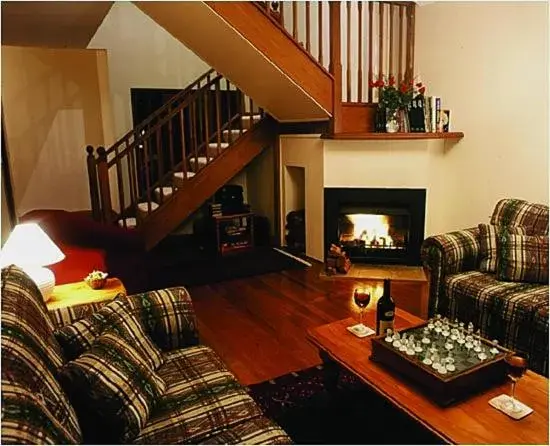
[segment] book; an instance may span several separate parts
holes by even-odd
[[[430,109],[431,107],[430,114],[430,132],[437,132],[437,128],[439,120],[438,116],[440,112],[441,102],[441,98],[438,96],[430,96]]]
[[[451,111],[447,109],[445,110],[441,110],[440,117],[439,126],[440,124],[440,130],[438,131],[445,132],[450,132],[451,130]]]
[[[410,132],[426,132],[425,121],[425,98],[421,95],[419,95],[413,99],[409,105],[408,110],[408,115],[410,126]]]

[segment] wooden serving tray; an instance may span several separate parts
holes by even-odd
[[[504,358],[514,352],[497,345],[499,353],[489,359],[466,366],[461,362],[463,369],[444,375],[440,374],[430,366],[423,364],[421,360],[415,356],[409,356],[405,353],[400,351],[384,340],[385,335],[372,337],[372,352],[370,359],[385,365],[404,378],[411,381],[418,386],[419,390],[424,393],[440,406],[448,406],[474,393],[503,382],[506,378],[507,368]],[[421,332],[427,323],[421,324],[398,332],[402,335]],[[490,342],[483,338],[478,338],[487,346],[493,346]]]

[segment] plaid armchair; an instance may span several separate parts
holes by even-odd
[[[430,282],[429,316],[438,313],[451,318],[471,322],[480,329],[483,336],[490,339],[497,339],[502,345],[513,350],[528,353],[530,368],[548,376],[548,285],[519,282],[506,282],[497,280],[495,274],[479,271],[480,257],[480,230],[476,227],[430,237],[423,242],[421,252],[423,264],[429,270]],[[528,235],[548,235],[549,210],[547,206],[514,199],[502,199],[496,205],[490,221],[491,225],[522,226]]]
[[[146,415],[142,428],[130,441],[134,443],[159,444],[183,443],[236,444],[286,444],[292,441],[274,422],[264,417],[260,409],[213,350],[199,343],[196,319],[189,293],[182,287],[159,290],[131,296],[118,296],[114,301],[55,310],[49,313],[36,286],[19,268],[12,266],[2,270],[2,425],[1,441],[5,444],[73,444],[90,442],[84,427],[92,428],[104,440],[110,433],[110,426],[91,424],[82,412],[74,410],[77,406],[61,383],[62,369],[68,364],[69,354],[75,352],[66,348],[67,334],[76,333],[75,341],[86,341],[93,345],[96,339],[103,337],[91,321],[99,314],[113,314],[116,308],[132,316],[124,322],[139,320],[138,326],[141,334],[147,333],[162,360],[155,372],[162,382],[163,392]],[[117,381],[112,373],[108,375],[109,386],[120,386],[119,394],[128,390],[124,379]],[[113,358],[105,357],[100,360],[108,366]],[[127,363],[131,352],[120,362]],[[124,326],[137,329],[136,324],[128,324]],[[93,389],[96,398],[99,393]]]

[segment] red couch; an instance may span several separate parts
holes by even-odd
[[[49,267],[54,273],[56,278],[56,284],[62,284],[80,281],[94,269],[105,271],[112,277],[118,277],[124,284],[127,290],[131,294],[148,290],[148,283],[146,263],[146,254],[142,240],[136,231],[96,222],[84,212],[70,212],[62,210],[35,210],[29,212],[20,218],[20,222],[36,222],[52,239],[66,256],[64,260]]]

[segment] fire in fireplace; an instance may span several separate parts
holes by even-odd
[[[376,263],[397,263],[413,265],[420,263],[420,246],[424,236],[425,189],[383,189],[361,188],[325,188],[325,244],[336,243],[345,250],[353,262]]]
[[[341,214],[338,222],[339,241],[344,248],[353,248],[383,250],[385,249],[404,250],[408,240],[408,216],[394,215],[371,213],[352,213],[350,214]]]

